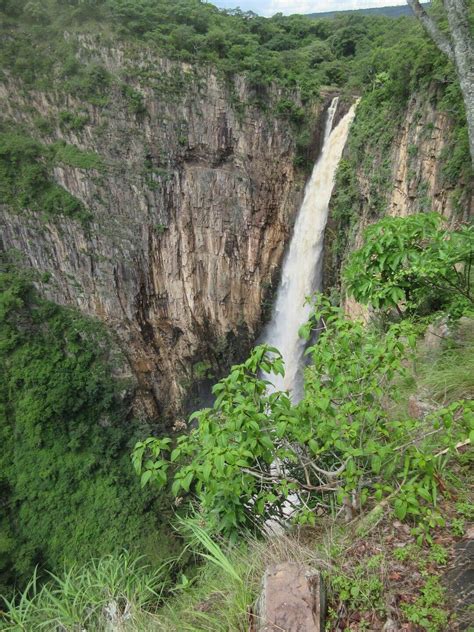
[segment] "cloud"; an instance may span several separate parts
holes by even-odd
[[[234,8],[238,6],[243,10],[251,10],[265,16],[271,16],[277,13],[291,14],[294,13],[311,13],[338,10],[349,10],[361,8],[367,8],[383,6],[389,6],[405,4],[405,0],[239,0],[216,0],[212,3],[224,8]]]

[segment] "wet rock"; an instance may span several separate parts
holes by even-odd
[[[287,562],[270,566],[266,572],[263,581],[262,593],[257,604],[254,631],[259,632],[319,632],[324,630],[324,594],[322,580],[319,572],[295,563]]]

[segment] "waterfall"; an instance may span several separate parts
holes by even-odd
[[[302,365],[305,343],[298,335],[299,328],[309,319],[311,307],[305,303],[305,299],[321,288],[323,242],[329,203],[334,184],[335,175],[355,112],[356,104],[354,104],[333,130],[332,126],[338,102],[337,96],[328,108],[321,154],[314,167],[311,177],[306,186],[304,198],[297,217],[289,247],[283,263],[281,280],[271,321],[266,328],[261,341],[279,349],[285,362],[285,378],[272,375],[271,380],[276,390],[290,390],[293,401],[298,401],[302,394]]]

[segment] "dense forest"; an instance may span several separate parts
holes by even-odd
[[[300,333],[307,341],[303,399],[294,404],[287,392],[269,392],[267,380],[285,371],[279,350],[259,345],[239,362],[224,340],[219,349],[220,367],[204,358],[190,369],[197,382],[216,381],[210,407],[197,410],[184,422],[185,407],[164,420],[137,406],[134,397],[144,387],[129,368],[130,352],[102,316],[104,305],[93,311],[69,289],[56,303],[57,282],[35,257],[0,239],[0,555],[0,630],[245,630],[266,563],[278,558],[278,542],[262,539],[268,519],[278,519],[289,496],[303,499],[293,517],[295,531],[309,530],[307,546],[285,535],[280,545],[299,560],[323,559],[329,587],[329,629],[380,629],[392,615],[412,630],[444,631],[459,625],[440,579],[455,539],[463,536],[473,518],[470,472],[474,423],[472,266],[474,234],[469,221],[473,183],[465,109],[453,64],[438,49],[415,18],[346,13],[325,18],[296,15],[265,18],[239,10],[221,10],[201,0],[0,0],[0,93],[6,104],[0,114],[0,206],[19,221],[12,233],[43,240],[47,225],[60,236],[72,233],[82,248],[103,220],[85,201],[93,184],[102,184],[113,170],[92,133],[108,134],[101,117],[112,119],[119,99],[138,128],[147,129],[150,113],[149,93],[171,110],[182,99],[204,100],[200,85],[215,76],[237,121],[259,117],[290,138],[286,151],[298,182],[305,182],[314,161],[319,120],[335,94],[344,109],[360,98],[329,206],[332,235],[326,244],[326,297],[313,298],[313,314]],[[441,155],[425,157],[437,163],[436,196],[428,193],[428,183],[418,182],[412,216],[385,217],[394,184],[393,152],[410,107],[421,121],[423,103],[447,122],[441,131],[430,121],[420,132],[422,138],[445,134]],[[163,191],[182,166],[172,155],[172,139],[159,162],[146,151],[142,172],[129,186]],[[415,579],[394,605],[388,602],[402,565]],[[164,134],[177,125],[177,153],[186,151],[188,129],[163,118]],[[350,319],[343,305],[348,296],[366,309],[366,322]],[[414,180],[419,147],[408,145],[408,178]],[[432,3],[431,11],[443,30],[448,28],[441,2]],[[147,57],[176,64],[160,74],[146,63]],[[152,226],[159,241],[170,229],[161,215]],[[426,331],[449,330],[433,351]],[[73,191],[64,168],[76,170],[83,178]],[[429,402],[422,414],[414,413],[408,402]],[[351,537],[362,545],[358,558],[347,544]],[[273,463],[285,463],[288,469],[275,477]],[[430,212],[434,200],[443,206],[441,215]],[[385,538],[395,520],[397,536]],[[116,207],[109,201],[105,214],[113,215]],[[61,105],[49,108],[47,96]],[[220,168],[225,156],[211,165]]]

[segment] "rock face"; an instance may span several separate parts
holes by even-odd
[[[271,566],[266,570],[263,582],[262,592],[256,610],[256,624],[253,628],[258,632],[274,632],[278,631],[293,632],[322,632],[324,628],[324,600],[321,574],[294,563],[286,562]]]
[[[354,215],[350,227],[334,215],[334,205],[330,205],[330,210],[325,240],[324,287],[328,290],[335,287],[340,289],[340,269],[345,256],[352,250],[360,247],[364,230],[367,225],[386,215],[402,217],[416,212],[433,211],[443,214],[451,224],[466,221],[472,216],[474,201],[472,193],[472,183],[459,181],[450,183],[443,172],[446,159],[450,157],[450,139],[454,123],[447,113],[441,111],[437,104],[440,96],[434,87],[422,94],[416,93],[411,96],[400,123],[396,129],[388,151],[384,149],[372,148],[369,154],[369,169],[364,170],[363,165],[356,165],[356,182],[358,197],[353,211]],[[350,317],[368,319],[367,309],[347,297],[346,310]],[[350,160],[350,138],[344,157]],[[337,186],[332,197],[334,202],[338,194]],[[387,128],[394,124],[387,121]],[[343,246],[337,244],[342,240]]]
[[[439,111],[436,106],[435,94],[414,94],[409,102],[406,114],[393,145],[392,168],[393,187],[391,189],[387,205],[387,215],[404,216],[417,212],[431,210],[442,214],[451,219],[465,219],[471,215],[473,210],[473,199],[466,196],[461,201],[460,208],[455,208],[456,199],[452,194],[453,187],[446,183],[443,173],[443,154],[446,150],[451,126],[451,121],[447,113]]]
[[[242,78],[229,83],[212,73],[129,50],[94,47],[90,40],[82,39],[78,51],[121,78],[122,83],[111,83],[105,104],[85,103],[57,90],[24,94],[20,86],[10,82],[0,88],[4,117],[33,129],[35,118],[44,117],[53,129],[40,139],[47,144],[59,139],[99,154],[104,167],[89,170],[59,163],[54,169],[54,179],[90,209],[94,220],[87,226],[66,218],[46,219],[28,211],[17,215],[4,206],[0,209],[1,249],[20,251],[25,265],[50,274],[50,281],[42,286],[45,294],[58,303],[70,305],[105,321],[117,336],[138,381],[140,409],[148,415],[161,412],[169,419],[192,394],[193,384],[209,364],[222,371],[246,352],[259,330],[266,306],[276,286],[279,266],[301,196],[304,178],[294,169],[295,143],[289,124],[250,104],[257,96]],[[87,122],[79,129],[68,129],[60,123],[64,111],[81,115]],[[130,111],[130,88],[140,95],[143,107]],[[264,96],[270,105],[281,96],[275,88]]]

